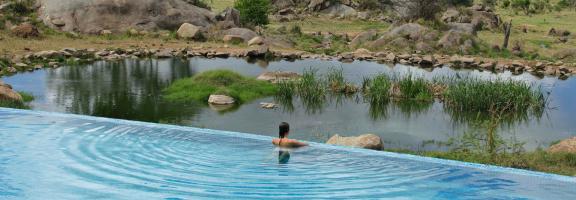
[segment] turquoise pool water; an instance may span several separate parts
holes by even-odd
[[[262,199],[381,199],[385,198],[404,199],[576,199],[576,178],[465,163],[382,152],[331,146],[313,143],[310,147],[285,152],[281,152],[270,144],[270,137],[222,131],[61,114],[7,109],[0,109],[0,199]]]

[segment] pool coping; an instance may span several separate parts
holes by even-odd
[[[567,176],[542,172],[491,165],[482,164],[428,157],[406,154],[349,147],[332,145],[314,142],[309,142],[310,146],[327,149],[341,150],[350,152],[359,153],[366,155],[375,155],[393,158],[405,159],[409,160],[460,167],[467,168],[472,168],[491,172],[504,173],[508,173],[517,175],[538,177],[556,180],[565,182],[576,183],[576,177]],[[31,110],[25,110],[0,107],[0,111],[11,113],[21,113],[36,114],[52,116],[83,119],[107,122],[119,124],[135,125],[156,128],[167,128],[175,130],[203,132],[201,133],[224,135],[229,136],[268,141],[273,139],[273,137],[248,133],[201,128],[175,125],[154,123],[101,117],[73,114],[52,112]]]

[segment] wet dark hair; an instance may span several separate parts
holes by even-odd
[[[282,122],[279,126],[279,137],[281,138],[285,138],[288,133],[290,129],[289,124],[285,122]]]

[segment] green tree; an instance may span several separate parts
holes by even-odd
[[[240,19],[241,23],[245,26],[254,26],[267,25],[269,22],[268,17],[268,13],[270,9],[270,0],[237,0],[234,6],[240,13]]]

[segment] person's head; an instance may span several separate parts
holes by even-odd
[[[284,138],[288,136],[290,128],[288,123],[284,122],[282,122],[279,126],[279,136],[280,138]]]

